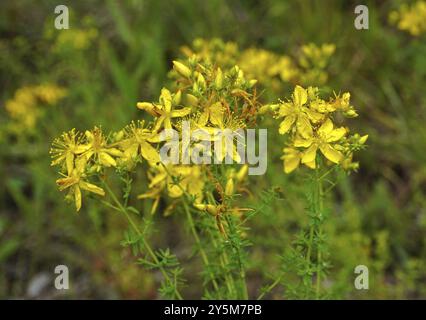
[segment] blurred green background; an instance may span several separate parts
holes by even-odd
[[[53,138],[72,128],[83,130],[99,125],[108,130],[118,130],[141,115],[135,107],[136,102],[156,100],[160,89],[168,82],[167,73],[181,46],[190,45],[194,39],[218,37],[238,44],[240,48],[259,47],[281,54],[290,54],[301,45],[308,43],[335,43],[336,50],[329,67],[329,86],[336,91],[349,91],[360,116],[350,124],[363,134],[369,134],[368,149],[359,153],[360,169],[357,174],[341,177],[330,203],[332,213],[327,228],[331,250],[330,297],[366,299],[426,298],[426,197],[426,45],[425,36],[413,37],[389,24],[387,15],[403,1],[363,1],[369,7],[369,30],[356,30],[353,23],[357,1],[210,0],[206,1],[165,0],[145,1],[62,1],[70,10],[70,30],[55,30],[54,25],[56,1],[1,1],[0,11],[0,298],[110,298],[157,299],[158,275],[147,272],[137,265],[129,250],[121,245],[126,227],[125,221],[95,201],[85,201],[82,211],[77,215],[72,205],[67,205],[55,184],[57,173],[50,166],[49,148]],[[262,202],[262,190],[279,187],[284,200],[274,200],[252,222],[250,255],[252,263],[248,274],[250,292],[254,294],[280,267],[279,255],[288,248],[295,235],[306,223],[300,180],[282,173],[281,150],[270,143],[270,162],[266,178],[251,177],[253,198],[249,202]],[[13,120],[4,107],[19,89],[47,83],[66,88],[66,96],[53,105],[42,107],[35,126],[31,130],[10,124]],[[165,218],[160,213],[156,215],[156,231],[152,238],[156,247],[168,246],[179,256],[187,256],[191,244],[178,214]],[[186,297],[200,297],[201,279],[190,270],[199,270],[198,259],[187,259],[185,263],[189,285],[185,289]],[[54,267],[61,263],[70,268],[70,289],[64,293],[53,289]],[[353,288],[354,267],[361,263],[370,268],[370,290],[361,292]],[[278,287],[269,297],[279,299],[286,296]]]

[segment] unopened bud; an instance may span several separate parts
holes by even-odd
[[[228,178],[225,188],[225,195],[228,196],[232,196],[234,192],[234,182],[232,178],[230,178],[229,180]]]
[[[173,105],[178,105],[182,102],[181,101],[182,94],[180,89],[173,97],[172,101]]]
[[[204,90],[206,87],[206,82],[204,76],[200,73],[199,72],[197,79],[197,83],[200,88]]]
[[[198,106],[198,98],[191,94],[186,94],[185,98],[187,103],[191,106],[195,106],[194,107]]]
[[[221,69],[219,67],[217,73],[215,80],[215,86],[217,90],[218,88],[218,90],[222,88],[223,84],[223,74]]]
[[[181,75],[186,78],[189,78],[191,75],[191,70],[185,65],[184,64],[177,61],[173,61],[173,66],[176,71]]]
[[[359,139],[359,143],[361,144],[365,144],[366,140],[367,142],[368,136],[369,135],[365,135],[363,136]]]
[[[246,164],[244,164],[240,170],[238,172],[236,176],[237,181],[240,182],[247,176],[248,170],[248,165]]]

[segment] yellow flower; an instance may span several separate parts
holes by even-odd
[[[294,146],[299,147],[308,148],[304,153],[300,161],[305,164],[309,164],[315,161],[317,150],[319,149],[325,157],[329,160],[334,163],[339,163],[343,155],[333,147],[332,143],[338,141],[345,136],[347,132],[345,128],[341,127],[334,130],[332,121],[328,118],[314,134],[307,138],[300,137],[296,137],[294,141]]]
[[[149,175],[150,182],[149,187],[150,191],[137,197],[140,199],[147,198],[154,198],[158,195],[159,191],[166,189],[170,198],[180,198],[185,192],[195,197],[195,202],[198,203],[202,201],[203,197],[204,180],[202,177],[202,172],[200,166],[196,165],[195,166],[183,165],[167,165],[165,169],[164,164],[155,164],[151,163],[151,169]],[[179,181],[175,184],[175,177]]]
[[[403,3],[397,11],[392,11],[389,15],[389,19],[391,23],[396,24],[399,29],[405,31],[409,32],[413,36],[419,36],[425,32],[426,32],[426,1],[418,1],[409,6]]]
[[[74,197],[75,206],[77,211],[79,211],[81,207],[82,203],[82,196],[81,189],[103,196],[106,194],[103,189],[99,187],[84,180],[84,167],[85,163],[80,158],[79,161],[76,161],[76,167],[65,178],[61,178],[56,181],[60,191],[62,191],[69,188],[68,197]]]
[[[154,126],[153,131],[158,131],[163,125],[165,129],[172,129],[172,119],[175,118],[183,117],[190,114],[193,109],[189,107],[185,107],[180,109],[174,109],[173,100],[172,96],[169,90],[163,87],[159,100],[159,104],[148,103],[144,102],[137,104],[137,107],[146,111],[157,118]]]
[[[230,158],[237,163],[241,163],[241,158],[238,152],[237,146],[234,141],[238,134],[238,129],[243,127],[240,124],[231,117],[227,119],[226,123],[222,123],[222,125],[217,127],[213,127],[201,126],[196,123],[196,128],[199,130],[203,130],[204,134],[200,134],[200,131],[196,136],[199,140],[206,141],[210,141],[214,143],[214,145],[219,145],[218,141],[221,142],[220,149],[215,150],[214,154],[218,162],[221,163],[226,157]],[[238,144],[238,138],[237,141]]]
[[[139,121],[137,125],[133,122],[125,129],[126,134],[126,138],[118,143],[123,151],[123,157],[124,161],[129,161],[133,163],[137,158],[139,154],[145,159],[151,162],[155,163],[160,161],[160,157],[157,151],[150,143],[156,143],[160,142],[158,134],[150,130],[143,127],[144,123]]]
[[[277,113],[277,118],[281,118],[284,117],[284,119],[281,123],[279,129],[279,134],[284,134],[290,131],[294,124],[296,124],[297,132],[303,137],[307,137],[311,136],[313,131],[311,121],[315,123],[321,120],[323,116],[319,113],[309,109],[307,105],[308,99],[308,95],[307,90],[297,85],[294,90],[292,97],[292,101],[283,103],[280,106]]]
[[[91,131],[86,131],[85,135],[87,139],[88,150],[83,154],[87,161],[93,156],[95,156],[96,160],[102,165],[107,167],[114,166],[114,168],[117,164],[113,156],[120,157],[124,154],[116,148],[108,146],[106,141],[100,128],[96,127]]]
[[[203,112],[199,118],[197,123],[201,126],[205,126],[209,120],[211,124],[219,126],[223,126],[224,107],[223,106],[221,102],[217,102],[212,104],[205,107]]]
[[[331,103],[331,108],[334,108],[334,110],[342,111],[345,116],[350,117],[357,117],[358,115],[352,105],[350,105],[350,92],[346,92],[341,95],[336,96],[335,100]]]
[[[17,130],[32,130],[36,125],[38,119],[42,116],[43,112],[42,106],[47,105],[52,105],[61,99],[66,95],[66,91],[64,88],[51,84],[44,84],[40,85],[22,87],[15,92],[13,99],[6,101],[5,108],[9,115],[14,121],[12,128],[16,127]]]
[[[83,153],[88,150],[90,146],[82,144],[82,135],[74,129],[70,131],[62,134],[60,138],[55,139],[52,144],[52,149],[51,147],[50,153],[53,159],[51,163],[52,166],[61,164],[65,163],[68,175],[69,173],[70,175],[74,168],[74,162],[75,156]]]
[[[299,167],[302,157],[303,159],[304,153],[295,148],[287,147],[283,149],[284,155],[280,158],[285,161],[283,162],[284,166],[284,171],[286,174],[290,173]],[[312,169],[316,168],[315,167],[315,160],[312,160],[314,161],[303,163],[307,166]]]

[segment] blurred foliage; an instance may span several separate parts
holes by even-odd
[[[71,288],[61,297],[82,298],[156,298],[157,274],[148,274],[136,264],[128,249],[120,245],[126,230],[125,221],[95,201],[88,202],[78,216],[72,207],[66,205],[54,184],[56,174],[50,167],[49,149],[52,138],[71,128],[83,129],[99,125],[110,130],[117,130],[140,115],[136,113],[135,101],[153,101],[166,80],[172,59],[181,54],[180,48],[198,38],[218,38],[236,43],[241,49],[262,48],[280,55],[299,57],[300,48],[306,44],[335,43],[335,51],[328,67],[328,89],[352,91],[353,104],[358,108],[359,118],[350,125],[369,135],[369,148],[359,154],[360,169],[358,174],[339,177],[339,183],[327,206],[331,209],[326,227],[331,254],[329,293],[332,298],[426,298],[426,196],[426,127],[422,124],[426,119],[426,42],[423,34],[414,37],[390,23],[389,14],[408,1],[367,1],[371,29],[358,31],[353,26],[355,1],[214,0],[201,2],[181,1],[75,1],[70,4],[70,30],[57,30],[53,28],[55,1],[21,1],[1,2],[0,19],[0,209],[0,297],[56,297],[59,293],[50,284],[35,296],[29,288],[43,273],[53,277],[55,265],[64,264],[70,266]],[[281,258],[309,219],[304,212],[303,179],[290,175],[284,175],[280,155],[269,147],[267,176],[263,178],[250,177],[254,191],[247,203],[263,209],[250,222],[250,246],[249,291],[252,297],[266,284],[260,279],[277,276],[283,265]],[[49,106],[40,106],[44,111],[36,117],[33,131],[6,130],[12,120],[6,106],[22,88],[42,86],[47,84],[66,89],[66,95]],[[178,257],[190,255],[178,213],[166,218],[158,213],[155,232],[151,236],[156,247],[169,246]],[[353,286],[355,265],[366,264],[370,269],[370,291],[357,291]],[[201,282],[199,261],[187,258],[184,262],[188,283]],[[279,299],[286,296],[282,286],[278,286],[266,296]],[[270,147],[278,142],[272,122],[268,137]],[[199,297],[194,286],[186,286],[185,297]],[[149,209],[143,200],[132,203],[144,212]],[[291,87],[283,87],[287,96]]]

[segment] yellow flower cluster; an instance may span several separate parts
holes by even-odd
[[[77,210],[81,207],[81,189],[101,195],[105,194],[102,189],[87,181],[88,177],[101,172],[104,168],[113,167],[126,170],[131,170],[144,160],[148,166],[147,174],[149,180],[148,191],[140,195],[140,199],[154,199],[153,211],[155,211],[162,194],[166,194],[171,198],[178,198],[185,195],[193,198],[194,203],[200,204],[204,200],[203,189],[208,171],[207,166],[193,165],[176,165],[160,163],[159,148],[166,142],[160,137],[164,129],[173,129],[181,133],[183,118],[191,124],[191,130],[202,129],[212,135],[208,138],[199,138],[213,141],[218,138],[214,135],[215,129],[242,129],[255,121],[259,105],[254,87],[256,80],[247,80],[242,70],[237,66],[224,70],[218,67],[208,66],[200,63],[195,57],[183,62],[173,61],[176,83],[174,89],[162,88],[158,102],[138,102],[137,107],[147,113],[153,119],[147,125],[144,121],[133,122],[120,131],[106,136],[97,127],[82,134],[73,129],[54,141],[51,151],[53,160],[51,165],[58,165],[64,178],[57,180],[60,190],[69,189],[69,197],[74,197]],[[225,147],[226,152],[215,154],[221,162],[227,155],[236,161],[240,160],[234,143],[230,154],[226,154],[230,149]],[[191,141],[190,152],[200,147],[199,141]],[[221,143],[228,143],[225,139]]]
[[[305,89],[300,86],[296,86],[292,95],[292,99],[288,101],[281,101],[279,104],[271,105],[270,108],[275,111],[275,117],[278,119],[283,119],[279,127],[279,133],[283,135],[286,134],[290,135],[287,145],[283,150],[284,169],[285,173],[289,173],[298,168],[301,163],[312,169],[317,168],[317,155],[318,149],[329,163],[340,164],[345,170],[356,169],[359,164],[352,162],[353,152],[361,148],[365,143],[368,137],[367,135],[361,137],[358,133],[349,137],[349,129],[344,127],[335,128],[333,121],[333,115],[338,112],[342,113],[345,117],[356,117],[357,113],[350,104],[350,93],[345,93],[327,101],[320,98],[318,88],[312,87]]]
[[[22,87],[15,92],[14,97],[5,103],[5,108],[13,122],[12,128],[19,130],[30,130],[34,128],[43,111],[42,107],[46,105],[53,105],[56,103],[66,95],[66,91],[64,88],[51,84],[44,84],[40,85]]]
[[[219,38],[214,38],[210,40],[200,38],[196,38],[193,42],[191,47],[185,46],[182,47],[181,50],[185,57],[190,58],[194,55],[196,55],[200,61],[206,64],[215,64],[225,69],[230,68],[237,64],[237,60],[240,53],[239,49],[237,44],[233,42],[225,42]]]
[[[413,36],[419,36],[426,32],[426,1],[417,1],[411,5],[406,4],[402,4],[398,10],[391,11],[389,15],[389,19],[391,23],[396,25],[399,29],[410,33]]]
[[[227,66],[233,62],[224,51],[237,60],[244,55],[246,59],[273,67],[267,77],[291,78],[291,62],[265,51],[250,48],[241,57],[234,46],[218,41],[210,43],[201,41],[196,43],[201,54],[195,54],[187,48],[190,58],[173,62],[173,69],[170,73],[175,81],[169,88],[162,88],[158,100],[154,102],[137,102],[137,108],[145,112],[144,118],[150,120],[132,122],[120,131],[105,135],[100,128],[96,127],[83,133],[78,132],[74,129],[54,140],[51,151],[52,165],[60,167],[60,173],[63,177],[57,180],[60,190],[70,190],[67,197],[74,199],[77,211],[81,208],[81,189],[101,196],[105,194],[102,188],[89,181],[93,176],[105,176],[107,168],[116,168],[118,172],[131,171],[139,164],[145,165],[148,185],[138,199],[153,199],[152,213],[156,211],[161,199],[166,196],[172,202],[165,212],[169,212],[182,197],[190,198],[195,208],[216,216],[219,226],[220,214],[226,211],[238,213],[240,209],[228,207],[227,199],[231,198],[236,190],[240,190],[248,169],[245,164],[240,170],[220,168],[223,180],[214,175],[212,167],[205,164],[193,164],[184,160],[186,156],[201,152],[213,155],[220,164],[227,157],[239,163],[241,159],[233,140],[231,148],[226,144],[230,142],[223,138],[221,152],[216,149],[218,139],[217,132],[225,129],[236,130],[254,126],[259,115],[271,111],[277,119],[281,119],[279,133],[290,137],[284,151],[284,170],[287,174],[298,168],[301,163],[312,169],[317,167],[320,153],[325,157],[324,163],[338,164],[346,170],[357,170],[358,164],[352,161],[353,153],[363,147],[368,137],[357,134],[349,135],[349,129],[335,126],[335,122],[344,116],[349,118],[356,117],[357,113],[351,104],[349,93],[339,94],[328,100],[320,98],[318,88],[296,86],[291,99],[274,104],[263,105],[259,103],[256,88],[257,80],[237,65]],[[317,68],[323,70],[334,50],[334,45],[324,45],[320,48],[313,45],[303,46],[299,64],[310,70]],[[174,138],[168,137],[169,128],[178,133],[179,148],[170,151],[172,157],[179,160],[173,164],[160,161],[160,151]],[[207,193],[208,182],[212,183],[220,199],[212,199],[211,190]],[[257,64],[252,62],[245,67],[253,71]],[[190,140],[184,141],[185,131],[189,130]],[[206,150],[205,141],[215,142]],[[195,135],[199,129],[208,135]],[[210,50],[201,50],[206,43]],[[263,58],[256,61],[257,54]],[[215,56],[207,56],[213,52]]]
[[[311,43],[301,47],[301,53],[298,60],[301,71],[299,71],[299,83],[307,85],[315,84],[316,85],[320,85],[325,84],[328,80],[328,73],[326,72],[326,68],[328,65],[331,58],[335,51],[335,44],[324,44],[320,46]]]
[[[297,83],[308,85],[321,85],[327,82],[328,76],[326,69],[335,50],[335,45],[331,44],[325,44],[318,46],[312,43],[302,46],[298,53],[297,58],[293,58],[287,55],[280,55],[264,49],[252,48],[240,51],[236,43],[230,42],[224,42],[220,39],[215,38],[210,40],[200,39],[195,39],[191,48],[183,46],[182,51],[186,57],[196,56],[198,60],[210,64],[214,64],[223,68],[227,68],[236,64],[244,71],[249,78],[257,79],[263,86],[276,91],[282,87],[282,82]]]

